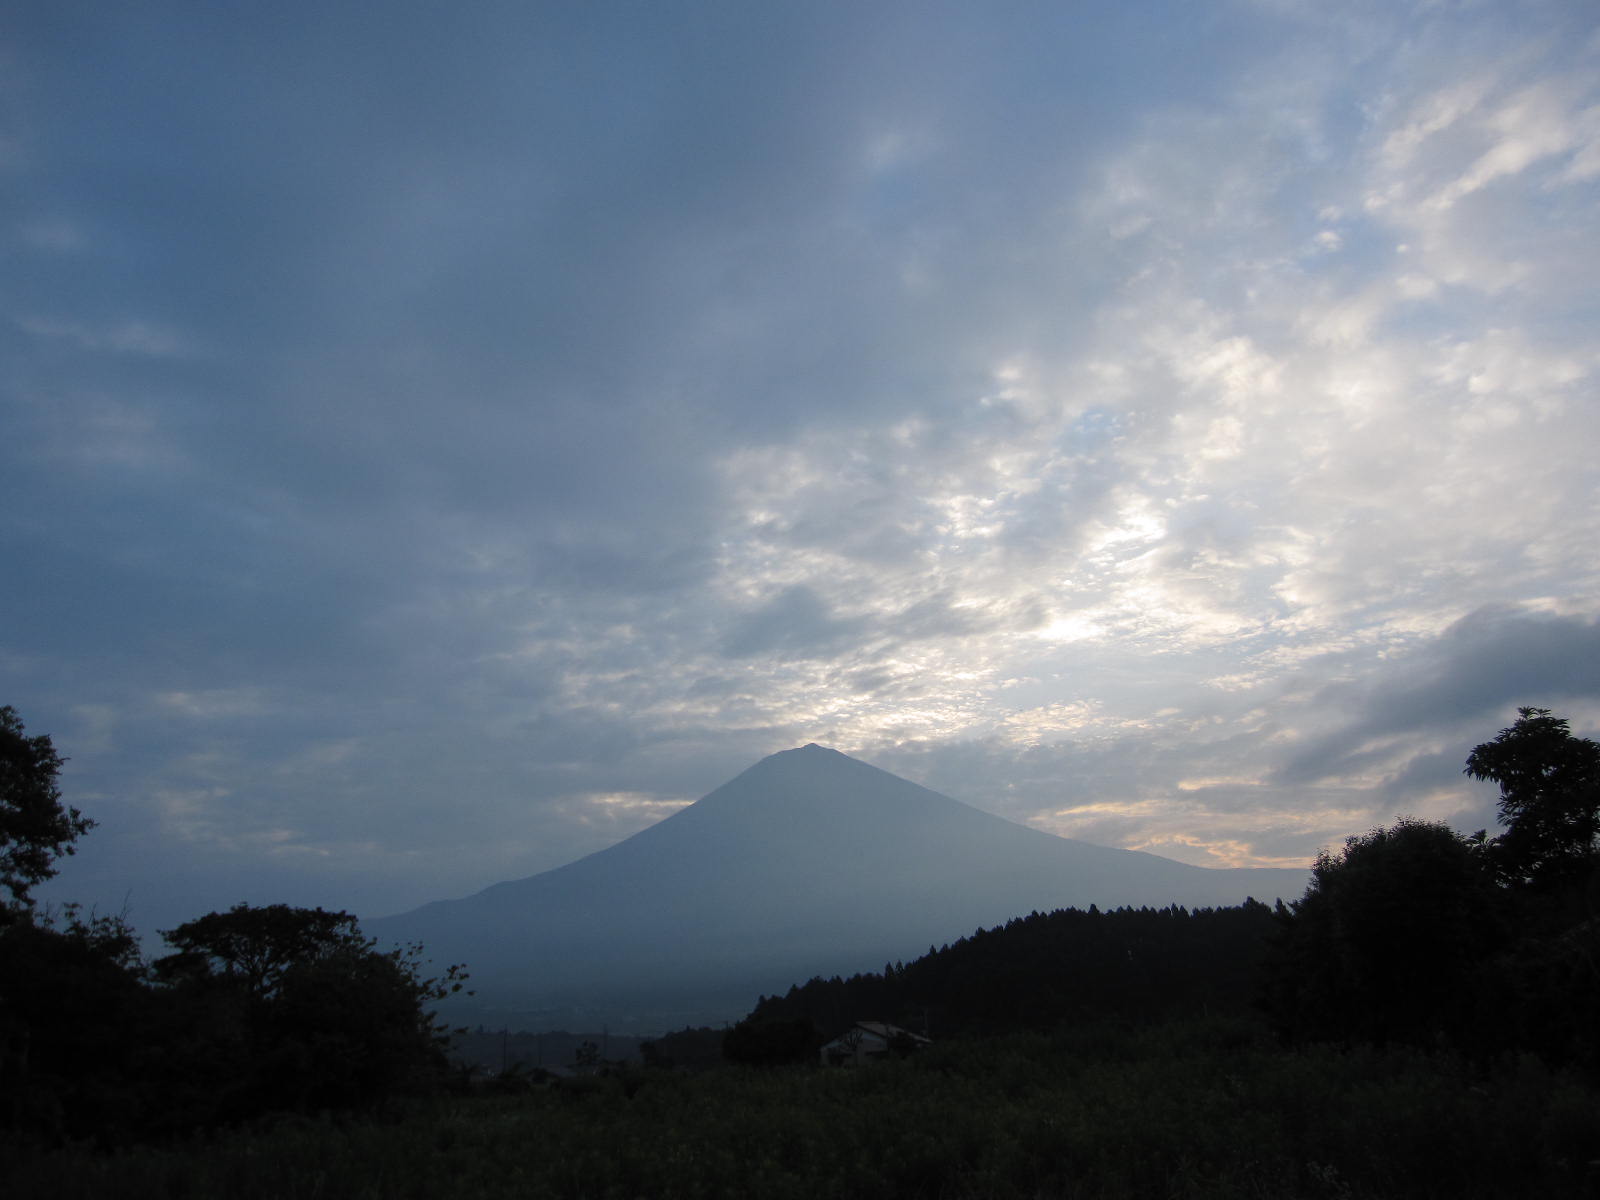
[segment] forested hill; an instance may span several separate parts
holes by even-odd
[[[1270,907],[1248,898],[1242,906],[1215,908],[1122,908],[1107,912],[1071,908],[1017,918],[930,952],[908,964],[887,964],[881,973],[811,980],[782,996],[762,997],[750,1017],[751,1022],[806,1020],[826,1035],[864,1019],[883,1020],[938,1036],[1033,1028],[1111,1017],[1134,1019],[1194,1014],[1246,1014],[1255,1004],[1260,968],[1278,921]]]

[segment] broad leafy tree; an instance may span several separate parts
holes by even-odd
[[[727,1061],[741,1064],[766,1067],[814,1062],[822,1041],[809,1020],[802,1018],[771,1018],[747,1017],[728,1030],[723,1039],[723,1055]]]
[[[161,934],[177,953],[156,961],[157,974],[170,982],[201,978],[223,979],[241,985],[254,999],[274,998],[287,970],[343,953],[361,952],[370,948],[352,914],[278,904],[259,907],[241,903],[224,913],[212,912]]]
[[[64,762],[48,736],[29,736],[14,707],[0,707],[0,962],[0,1129],[46,1139],[105,1135],[129,1122],[130,1081],[141,1078],[139,1032],[149,1011],[136,935],[120,916],[83,915],[73,903],[56,913],[38,911],[31,890],[57,873],[55,865],[95,823],[62,801],[56,779]]]
[[[1478,779],[1492,781],[1500,785],[1499,813],[1506,831],[1492,842],[1493,858],[1507,881],[1515,884],[1552,885],[1587,874],[1594,866],[1600,835],[1600,743],[1571,734],[1568,721],[1554,716],[1548,708],[1522,707],[1517,721],[1494,739],[1476,747],[1468,757],[1464,772]]]
[[[1551,1060],[1600,1067],[1600,1037],[1593,1030],[1600,998],[1600,926],[1594,911],[1600,859],[1600,743],[1572,735],[1567,721],[1543,708],[1524,707],[1513,725],[1471,751],[1465,773],[1500,784],[1501,836],[1463,838],[1446,826],[1409,820],[1348,840],[1341,852],[1319,854],[1308,893],[1288,914],[1265,980],[1269,1010],[1285,1032],[1302,1037],[1425,1041],[1444,1035],[1466,1045],[1537,1050]]]
[[[73,854],[75,842],[95,824],[75,808],[63,806],[56,780],[64,760],[56,752],[49,736],[28,736],[15,708],[4,706],[0,708],[0,885],[10,893],[12,909],[32,908],[31,888],[57,874],[53,863],[63,855]]]
[[[177,951],[155,962],[154,973],[199,1020],[209,1043],[200,1057],[224,1065],[215,1084],[236,1109],[346,1107],[377,1103],[395,1093],[437,1081],[443,1071],[447,1032],[434,1015],[433,1005],[462,988],[466,974],[460,966],[450,966],[441,978],[424,977],[420,946],[380,951],[349,913],[275,905],[260,907],[240,904],[223,913],[211,913],[161,934]]]
[[[1515,907],[1518,937],[1515,946],[1496,963],[1494,1008],[1502,1015],[1501,1035],[1513,1043],[1600,1074],[1600,1032],[1595,1018],[1600,1009],[1600,781],[1600,743],[1573,735],[1567,721],[1542,708],[1520,707],[1518,720],[1494,739],[1475,748],[1467,761],[1467,774],[1500,784],[1500,818],[1506,830],[1485,846]]]
[[[110,1141],[149,1118],[139,1107],[150,1080],[151,1030],[155,1014],[151,995],[143,981],[136,936],[120,917],[85,917],[71,905],[53,919],[35,912],[23,913],[0,929],[0,1140],[10,1133],[46,1140],[92,1137]]]
[[[1318,854],[1306,895],[1293,907],[1268,971],[1268,1009],[1286,1034],[1303,1038],[1426,1042],[1438,1035],[1470,1036],[1481,1019],[1475,999],[1484,959],[1501,948],[1505,937],[1500,898],[1490,871],[1473,843],[1443,824],[1404,819],[1392,826],[1349,838],[1339,852]]]
[[[63,761],[47,737],[28,737],[13,708],[0,708],[0,1138],[45,1143],[91,1139],[104,1143],[174,1135],[275,1110],[366,1107],[442,1081],[447,1033],[433,1012],[437,1002],[462,988],[465,973],[459,965],[428,978],[417,945],[381,951],[348,913],[274,905],[207,914],[163,934],[175,951],[147,968],[133,931],[121,917],[83,916],[74,904],[55,914],[38,911],[29,892],[95,823],[62,802],[55,780]]]

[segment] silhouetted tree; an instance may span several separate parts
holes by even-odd
[[[0,706],[0,886],[10,892],[9,910],[32,908],[31,888],[57,874],[53,864],[60,856],[73,854],[75,841],[95,825],[75,808],[63,806],[56,780],[64,760],[56,753],[49,735],[26,737],[25,728],[14,707]]]
[[[266,1018],[270,1044],[269,1091],[278,1102],[295,1109],[363,1106],[399,1093],[425,1090],[442,1082],[445,1070],[444,1033],[430,1012],[430,1004],[446,993],[435,981],[421,979],[412,962],[399,955],[349,947],[292,965],[284,972]]]
[[[1600,1075],[1600,1032],[1594,1017],[1600,1010],[1600,785],[1600,743],[1572,735],[1567,721],[1542,708],[1522,707],[1517,721],[1494,739],[1473,749],[1465,773],[1500,784],[1499,815],[1506,830],[1483,847],[1505,885],[1517,926],[1515,943],[1494,964],[1492,1006],[1500,1017],[1499,1036],[1509,1044],[1536,1051],[1550,1060],[1573,1064]]]
[[[198,978],[221,978],[238,984],[254,999],[271,999],[288,969],[341,953],[365,951],[371,944],[360,934],[357,918],[350,913],[300,908],[280,904],[258,907],[240,903],[225,913],[211,913],[160,934],[177,952],[154,963],[158,977],[169,982]]]
[[[1467,1035],[1479,1018],[1476,1004],[1483,961],[1504,944],[1500,900],[1491,874],[1471,843],[1446,825],[1408,819],[1347,840],[1341,852],[1318,854],[1307,893],[1285,916],[1283,930],[1267,970],[1266,1005],[1282,1031],[1294,1036],[1316,1039],[1354,1038],[1372,1041],[1426,1041],[1436,1034]]]
[[[424,978],[418,946],[379,951],[374,940],[364,938],[352,914],[278,905],[258,907],[240,903],[224,913],[211,913],[162,934],[177,952],[156,961],[153,972],[181,1004],[195,1011],[203,1060],[225,1064],[217,1083],[237,1109],[343,1107],[371,1104],[399,1091],[440,1081],[447,1033],[432,1012],[432,1004],[462,989],[465,971],[453,965],[440,978]]]
[[[1552,887],[1592,873],[1600,840],[1600,743],[1572,735],[1567,720],[1553,716],[1550,709],[1521,707],[1518,720],[1492,740],[1476,747],[1468,757],[1464,773],[1500,784],[1499,814],[1506,831],[1492,842],[1492,858],[1508,883]]]
[[[723,1055],[730,1062],[759,1066],[774,1066],[815,1062],[822,1040],[811,1022],[804,1018],[769,1018],[747,1017],[727,1031],[722,1044]]]
[[[136,937],[121,917],[84,917],[70,905],[58,919],[25,910],[0,929],[0,1129],[47,1142],[88,1138],[112,1142],[141,1129],[155,1082],[149,1034],[156,1017],[150,993],[144,985]]]
[[[63,805],[56,780],[64,761],[48,736],[29,736],[14,707],[0,707],[0,887],[7,894],[0,897],[0,1127],[47,1140],[105,1134],[130,1120],[128,1080],[135,1077],[138,1041],[128,1036],[144,1022],[146,998],[136,937],[121,917],[83,916],[74,904],[57,914],[37,911],[31,888],[55,875],[57,859],[74,852],[76,841],[95,825],[75,808]]]
[[[164,935],[175,950],[147,970],[131,927],[120,917],[83,916],[73,904],[57,915],[36,910],[29,891],[94,823],[62,803],[55,782],[62,760],[46,737],[27,738],[13,709],[0,708],[0,884],[10,896],[0,900],[0,1128],[11,1138],[49,1142],[86,1139],[107,1143],[177,1134],[275,1109],[362,1106],[442,1078],[446,1032],[432,1013],[433,1004],[461,988],[465,972],[453,965],[440,978],[425,978],[416,945],[380,952],[348,913],[275,905],[259,908],[244,905],[189,921]]]
[[[693,1028],[687,1027],[680,1031],[668,1033],[639,1045],[640,1054],[646,1066],[700,1070],[711,1068],[723,1063],[722,1047],[726,1031],[707,1027]]]

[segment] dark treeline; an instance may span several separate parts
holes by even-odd
[[[448,1079],[447,1032],[436,1025],[426,1008],[454,983],[422,978],[414,954],[380,951],[361,935],[351,915],[278,906],[240,906],[184,924],[164,936],[188,947],[148,964],[139,959],[134,935],[118,919],[83,920],[70,911],[63,920],[13,913],[0,926],[0,1134],[28,1143],[93,1142],[106,1145],[179,1136],[272,1113],[375,1109],[400,1096],[435,1090]]]
[[[274,905],[213,912],[161,933],[173,952],[147,963],[132,928],[119,916],[40,912],[31,894],[94,823],[62,803],[55,779],[63,762],[47,736],[29,737],[13,708],[0,708],[0,1138],[12,1147],[91,1142],[104,1146],[183,1135],[272,1113],[372,1109],[402,1095],[436,1088],[445,1077],[447,1033],[430,1013],[432,1004],[460,988],[460,968],[425,978],[419,946],[380,952],[348,913]]]
[[[827,1037],[861,1019],[883,1020],[938,1037],[1048,1028],[1062,1023],[1105,1020],[1148,1021],[1177,1016],[1248,1014],[1255,1000],[1257,974],[1277,927],[1272,908],[1248,898],[1242,907],[1188,910],[1183,907],[1037,912],[956,941],[907,964],[888,964],[881,973],[811,980],[782,996],[762,997],[749,1019],[754,1023],[806,1021]]]
[[[1600,1077],[1600,774],[1600,743],[1573,736],[1566,721],[1541,708],[1522,708],[1517,722],[1468,756],[1465,773],[1500,784],[1501,834],[1463,836],[1446,825],[1404,818],[1317,856],[1308,892],[1294,904],[1188,911],[1182,908],[1034,913],[874,974],[811,981],[782,996],[764,997],[728,1038],[729,1057],[753,1063],[803,1060],[824,1040],[862,1020],[880,1020],[941,1036],[1003,1033],[1099,1021],[1140,1022],[1208,1015],[1256,1014],[1289,1043],[1451,1046],[1475,1058],[1523,1051]]]
[[[1517,722],[1468,756],[1465,773],[1500,784],[1501,835],[1463,837],[1444,825],[1407,819],[1348,840],[1341,851],[1319,854],[1307,894],[1293,909],[1266,965],[1262,1007],[1288,1040],[1452,1045],[1477,1055],[1524,1050],[1600,1077],[1600,828],[1600,743],[1571,735],[1567,722],[1544,709],[1522,708]]]

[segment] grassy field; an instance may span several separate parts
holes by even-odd
[[[1600,1092],[1525,1058],[1474,1067],[1451,1055],[1405,1050],[1280,1050],[1248,1025],[1214,1021],[1129,1031],[1091,1030],[943,1045],[913,1060],[855,1071],[722,1069],[694,1076],[637,1070],[517,1096],[452,1097],[386,1120],[288,1120],[175,1146],[10,1158],[8,1196],[132,1200],[147,1197],[311,1198],[686,1197],[1189,1197],[1332,1198],[1600,1196]]]

